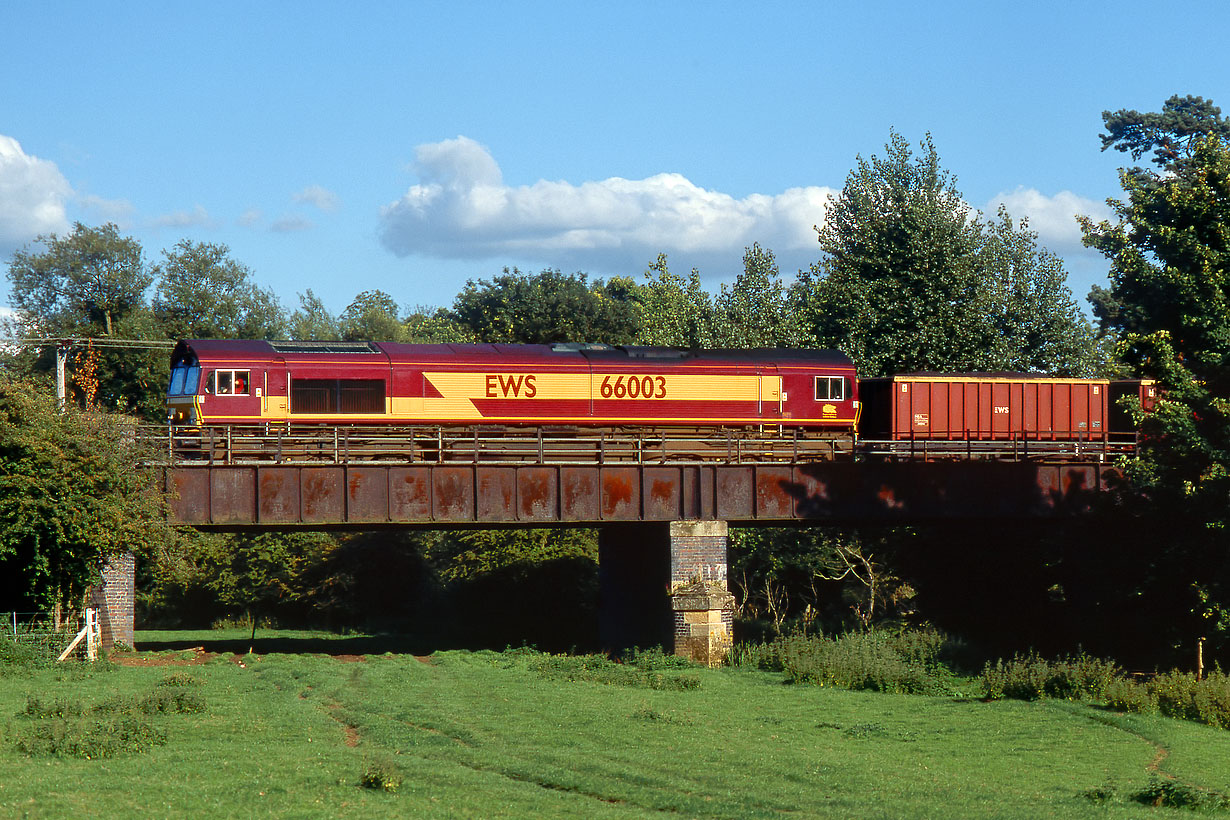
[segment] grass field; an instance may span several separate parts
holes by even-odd
[[[927,697],[862,693],[783,683],[780,675],[739,669],[678,669],[664,662],[643,673],[523,652],[496,653],[374,654],[391,644],[368,638],[285,632],[258,641],[256,655],[211,654],[248,645],[242,633],[138,633],[138,646],[159,648],[119,657],[120,663],[33,671],[0,677],[0,812],[3,817],[639,817],[663,814],[711,818],[1151,817],[1175,812],[1138,803],[1133,796],[1152,788],[1189,794],[1230,793],[1230,732],[1158,717],[1120,715],[1084,704],[1050,701],[985,703],[974,697]],[[150,704],[151,693],[193,692],[199,710],[157,711],[139,718],[160,740],[146,751],[92,759],[25,754],[17,746],[68,711],[59,725],[71,733],[120,702]],[[360,778],[370,772],[401,783],[395,792],[360,787]]]

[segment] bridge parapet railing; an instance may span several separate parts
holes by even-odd
[[[849,439],[811,436],[791,430],[754,429],[721,431],[651,430],[554,430],[547,428],[443,427],[438,426],[377,428],[354,426],[266,425],[220,425],[195,428],[147,427],[141,432],[154,463],[178,466],[338,464],[363,463],[392,464],[647,464],[714,463],[741,464],[793,463],[851,458],[853,445]]]

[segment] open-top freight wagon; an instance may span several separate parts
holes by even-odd
[[[915,373],[859,380],[863,404],[861,452],[909,458],[954,456],[1005,455],[1021,458],[1067,455],[1104,455],[1134,449],[1137,433],[1119,398],[1134,393],[1146,410],[1157,400],[1153,381],[1112,381],[1104,379],[1057,378],[1027,373],[991,373],[959,374]]]

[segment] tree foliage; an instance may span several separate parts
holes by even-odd
[[[87,586],[97,578],[102,561],[109,555],[130,550],[147,551],[165,537],[165,509],[152,472],[132,469],[138,458],[128,421],[112,415],[80,412],[71,407],[58,413],[54,395],[42,385],[0,372],[0,579],[0,587],[12,605],[43,609],[58,603],[74,606]]]
[[[343,339],[350,341],[364,341],[368,340],[398,342],[405,341],[406,331],[399,317],[400,309],[394,297],[383,291],[373,290],[359,293],[339,317],[339,325]]]
[[[1137,375],[1157,380],[1163,392],[1156,411],[1142,417],[1142,438],[1137,457],[1126,465],[1131,501],[1120,511],[1141,521],[1134,529],[1161,537],[1151,547],[1152,566],[1141,584],[1157,587],[1159,577],[1171,579],[1158,601],[1208,616],[1212,624],[1187,623],[1185,640],[1194,640],[1196,631],[1217,627],[1224,643],[1230,636],[1230,579],[1224,555],[1230,511],[1230,308],[1230,148],[1223,136],[1226,122],[1214,105],[1199,98],[1171,98],[1161,114],[1126,112],[1105,115],[1109,132],[1102,141],[1137,156],[1151,148],[1156,151],[1157,170],[1126,169],[1119,174],[1126,198],[1110,202],[1118,218],[1112,223],[1081,220],[1086,244],[1102,252],[1110,262],[1110,287],[1094,293],[1096,310],[1104,327],[1120,335],[1120,354]],[[1194,107],[1198,115],[1182,116]]]
[[[163,251],[163,261],[154,266],[153,273],[158,281],[152,307],[164,333],[173,338],[274,339],[284,332],[285,316],[273,292],[254,285],[250,269],[233,259],[227,245],[185,240],[177,243],[171,251]]]
[[[1210,135],[1219,136],[1223,142],[1230,142],[1230,119],[1221,115],[1220,108],[1202,97],[1174,95],[1164,102],[1161,112],[1141,112],[1134,110],[1104,111],[1102,117],[1107,132],[1101,135],[1103,151],[1113,147],[1116,151],[1130,153],[1134,161],[1149,153],[1153,153],[1152,162],[1161,167],[1181,162],[1191,154],[1197,142]]]
[[[321,299],[310,288],[305,293],[297,295],[301,306],[287,320],[287,330],[290,338],[296,340],[334,341],[341,339],[341,328],[337,318],[328,309]]]
[[[631,342],[636,335],[635,290],[630,280],[616,278],[606,283],[601,280],[590,282],[584,273],[563,274],[557,270],[546,270],[534,275],[524,274],[518,270],[505,268],[502,274],[489,280],[468,281],[453,303],[451,317],[478,341],[496,343],[604,342],[614,344]]]
[[[52,234],[36,238],[35,243],[46,248],[40,253],[25,248],[15,253],[9,267],[12,301],[22,320],[41,335],[114,335],[116,320],[145,305],[145,292],[154,279],[144,263],[142,248],[136,240],[120,236],[117,226],[109,223],[98,228],[91,228],[77,222],[69,235],[62,237]]]
[[[1036,248],[1036,235],[1001,211],[997,221],[985,222],[965,204],[952,176],[941,167],[938,153],[929,136],[923,140],[918,157],[903,136],[893,132],[883,157],[859,158],[840,195],[831,198],[819,236],[823,259],[799,276],[793,296],[818,346],[841,348],[854,359],[861,373],[870,376],[913,371],[981,371],[1039,367],[1069,374],[1086,374],[1097,360],[1093,336],[1066,287],[1059,259]]]

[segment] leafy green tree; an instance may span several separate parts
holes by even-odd
[[[57,412],[55,396],[46,385],[0,372],[0,580],[3,599],[15,608],[47,609],[57,604],[75,606],[86,588],[96,579],[106,556],[131,550],[150,551],[167,536],[165,502],[155,486],[155,472],[132,469],[139,458],[129,421],[112,415],[81,412],[70,406],[63,413]]]
[[[1221,115],[1220,108],[1202,97],[1174,95],[1164,102],[1161,112],[1141,112],[1134,110],[1104,111],[1102,116],[1107,133],[1101,135],[1103,152],[1109,148],[1129,154],[1136,160],[1149,153],[1153,153],[1152,162],[1163,168],[1170,164],[1183,163],[1191,156],[1197,143],[1211,135],[1219,136],[1223,142],[1230,142],[1230,119]],[[1138,169],[1132,169],[1131,173],[1148,176]]]
[[[164,340],[164,336],[144,297],[154,277],[144,264],[142,248],[136,240],[121,236],[114,224],[92,229],[77,222],[69,235],[39,237],[36,243],[44,247],[39,252],[26,248],[14,255],[8,270],[12,303],[16,309],[16,331],[27,337],[85,337],[97,339]],[[149,419],[162,418],[165,412],[157,396],[165,386],[168,368],[166,351],[99,344],[88,354],[96,406],[137,413]],[[29,374],[44,373],[55,369],[55,354],[51,345],[40,349],[28,349],[11,357],[10,365],[15,371]],[[69,362],[70,375],[76,370],[79,354],[86,359],[87,350],[78,348]]]
[[[384,341],[399,342],[405,340],[406,331],[399,317],[400,308],[392,296],[380,290],[359,293],[338,318],[343,339],[350,341]]]
[[[342,339],[342,331],[338,320],[310,288],[305,294],[299,294],[300,307],[288,318],[287,327],[289,338],[297,340],[309,340],[328,341]]]
[[[440,344],[460,344],[473,343],[476,339],[471,331],[457,322],[448,311],[442,308],[433,309],[425,306],[418,306],[402,321],[405,327],[406,341],[413,343]]]
[[[893,132],[883,157],[859,158],[840,195],[831,199],[819,236],[823,259],[801,274],[792,293],[818,347],[839,347],[854,359],[861,373],[870,376],[913,371],[987,371],[1025,365],[1076,373],[1096,358],[1092,334],[1077,313],[1056,258],[1036,249],[1036,236],[1001,213],[999,223],[985,223],[965,205],[952,176],[940,166],[939,155],[929,136],[924,139],[918,157],[903,136]],[[1055,333],[1065,342],[1043,337]]]
[[[805,334],[794,305],[788,297],[788,292],[781,280],[780,273],[774,254],[757,243],[745,250],[743,270],[729,288],[723,285],[714,305],[716,343],[724,347],[737,348],[778,347],[798,347],[803,345]]]
[[[172,251],[163,251],[163,260],[154,266],[153,271],[158,281],[153,302],[153,310],[165,333],[172,338],[274,339],[284,333],[285,317],[273,291],[262,289],[253,283],[250,269],[231,258],[227,245],[184,240],[177,243]]]
[[[639,326],[637,342],[647,345],[693,347],[714,347],[717,343],[718,318],[712,297],[702,288],[699,271],[693,269],[687,279],[669,271],[667,254],[661,254],[648,266],[638,302]]]
[[[1215,106],[1198,98],[1170,98],[1162,114],[1105,113],[1108,132],[1102,144],[1132,151],[1135,158],[1152,149],[1157,170],[1127,169],[1119,174],[1126,199],[1111,202],[1118,220],[1098,223],[1082,219],[1086,244],[1102,252],[1110,262],[1110,287],[1095,294],[1095,308],[1104,327],[1120,335],[1120,354],[1137,375],[1156,379],[1163,392],[1156,410],[1141,417],[1142,436],[1137,457],[1124,465],[1129,481],[1125,503],[1116,515],[1132,523],[1123,536],[1128,548],[1142,537],[1149,539],[1147,547],[1134,550],[1140,561],[1135,597],[1148,603],[1162,633],[1190,646],[1205,632],[1217,631],[1222,650],[1230,648],[1230,572],[1224,557],[1230,511],[1230,294],[1230,153],[1225,137],[1226,121]],[[1199,114],[1194,120],[1181,115],[1195,106]]]
[[[546,270],[534,275],[524,274],[518,270],[505,268],[502,274],[490,280],[469,281],[455,300],[451,313],[454,320],[481,342],[502,343],[604,342],[614,344],[631,342],[636,336],[635,292],[622,280],[589,282],[584,273],[565,275],[556,270]]]
[[[141,246],[135,239],[120,236],[117,226],[109,223],[98,228],[91,228],[77,222],[68,236],[60,237],[55,234],[39,237],[34,241],[46,249],[40,253],[25,249],[15,253],[9,267],[12,302],[21,320],[33,333],[51,336],[84,335],[114,335],[117,319],[145,306],[145,292],[154,279],[144,262]]]
[[[1098,344],[1094,329],[1073,298],[1061,260],[1049,251],[1037,245],[1037,234],[1029,230],[1026,219],[1017,224],[1002,206],[996,219],[982,224],[982,240],[976,260],[991,298],[990,320],[997,333],[992,334],[990,357],[995,369],[1028,372],[1038,372],[1071,377],[1091,377],[1105,375],[1110,367],[1109,353]]]

